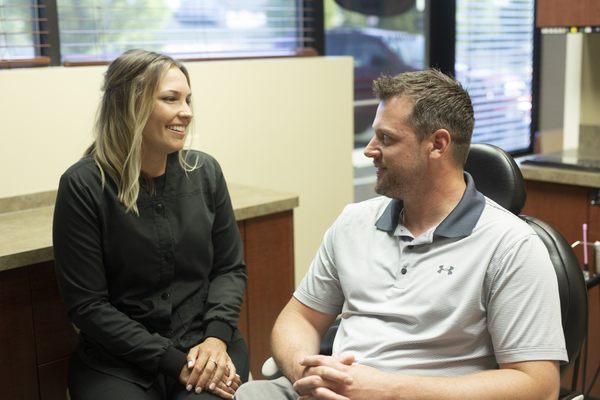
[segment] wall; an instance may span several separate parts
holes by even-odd
[[[586,34],[583,41],[581,96],[581,110],[580,121],[582,125],[589,125],[600,126],[600,77],[598,71],[598,67],[600,64],[600,37],[596,34]]]
[[[563,122],[564,114],[563,110],[565,95],[565,85],[560,83],[565,82],[565,75],[566,35],[558,34],[542,34],[541,39],[540,88],[539,132],[540,150],[545,153],[562,150],[563,142]]]
[[[304,275],[326,229],[353,196],[351,155],[352,149],[352,60],[348,58],[321,58],[310,58],[200,62],[186,64],[191,75],[194,98],[196,129],[193,146],[213,154],[220,161],[228,181],[296,193],[300,198],[300,205],[295,211],[295,244],[296,282]],[[101,95],[100,87],[105,67],[54,68],[0,70],[0,116],[3,123],[0,132],[0,198],[55,189],[60,175],[68,166],[77,160],[91,140],[91,128],[96,108]]]

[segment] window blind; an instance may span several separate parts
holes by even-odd
[[[46,40],[49,31],[44,29],[44,25],[47,20],[43,15],[43,11],[46,6],[32,2],[32,0],[0,0],[0,67],[8,67],[39,64],[46,65],[50,63],[50,58],[42,55],[42,49],[50,47]]]
[[[531,143],[534,22],[534,0],[507,0],[490,2],[485,0],[457,0],[456,17],[456,47],[455,70],[456,77],[468,91],[472,98],[475,114],[475,127],[472,142],[482,142],[494,144],[508,151],[515,152],[529,150]]]
[[[115,58],[127,49],[140,48],[168,54],[179,59],[287,56],[295,55],[312,46],[313,38],[310,33],[314,28],[315,12],[311,1],[285,0],[182,0],[173,1],[152,0],[58,0],[58,12],[60,31],[61,53],[63,63],[107,62]]]

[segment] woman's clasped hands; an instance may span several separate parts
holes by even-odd
[[[232,399],[235,392],[241,384],[240,376],[236,374],[236,369],[227,352],[227,345],[221,339],[210,337],[198,345],[190,349],[187,356],[187,363],[182,369],[180,375],[180,381],[189,392],[193,390],[197,393],[207,390],[225,399]]]

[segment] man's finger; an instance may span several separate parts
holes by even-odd
[[[310,369],[310,372],[315,374],[327,380],[338,383],[343,384],[352,384],[353,380],[352,376],[344,372],[338,370],[334,368],[326,366],[320,366],[318,367],[314,367]]]
[[[355,357],[353,354],[349,353],[343,353],[335,357],[337,360],[346,365],[352,365],[355,361]]]
[[[325,380],[318,375],[310,375],[302,378],[293,383],[293,389],[300,395],[312,395],[313,390],[319,387],[323,386],[327,386],[329,384]]]
[[[326,365],[330,364],[332,362],[336,360],[332,357],[330,356],[316,355],[312,355],[305,357],[300,363],[301,365],[309,367],[311,366]]]
[[[336,393],[332,390],[328,388],[324,387],[318,387],[312,391],[312,397],[316,400],[351,400],[347,397],[343,396]]]

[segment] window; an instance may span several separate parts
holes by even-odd
[[[348,55],[354,57],[354,140],[355,148],[360,149],[364,147],[373,135],[371,126],[378,103],[372,91],[372,82],[383,73],[394,75],[402,72],[423,69],[425,65],[425,40],[424,29],[425,1],[407,2],[395,0],[385,0],[366,2],[359,2],[340,0],[325,0],[325,27],[326,47],[325,51],[327,55]]]
[[[507,0],[491,2],[483,0],[456,0],[456,41],[455,76],[469,92],[472,98],[476,119],[472,142],[483,142],[493,144],[511,152],[523,152],[531,149],[531,135],[535,121],[532,117],[534,70],[534,0]]]
[[[283,0],[132,0],[110,1],[106,0],[58,0],[58,11],[62,60],[64,63],[110,61],[127,49],[142,48],[168,54],[179,59],[284,56],[294,55],[302,48],[308,45],[301,22],[305,22],[314,19],[306,2]]]
[[[142,48],[167,54],[182,60],[289,56],[322,54],[322,2],[317,0],[57,0],[0,0],[0,67],[37,64],[70,65],[105,64],[128,49]]]
[[[46,21],[42,14],[44,6],[32,3],[31,0],[2,0],[0,3],[0,65],[5,66],[30,65],[37,64],[49,64],[49,58],[41,56],[41,49],[48,46],[43,40],[47,34],[47,31],[42,30],[42,23]]]

